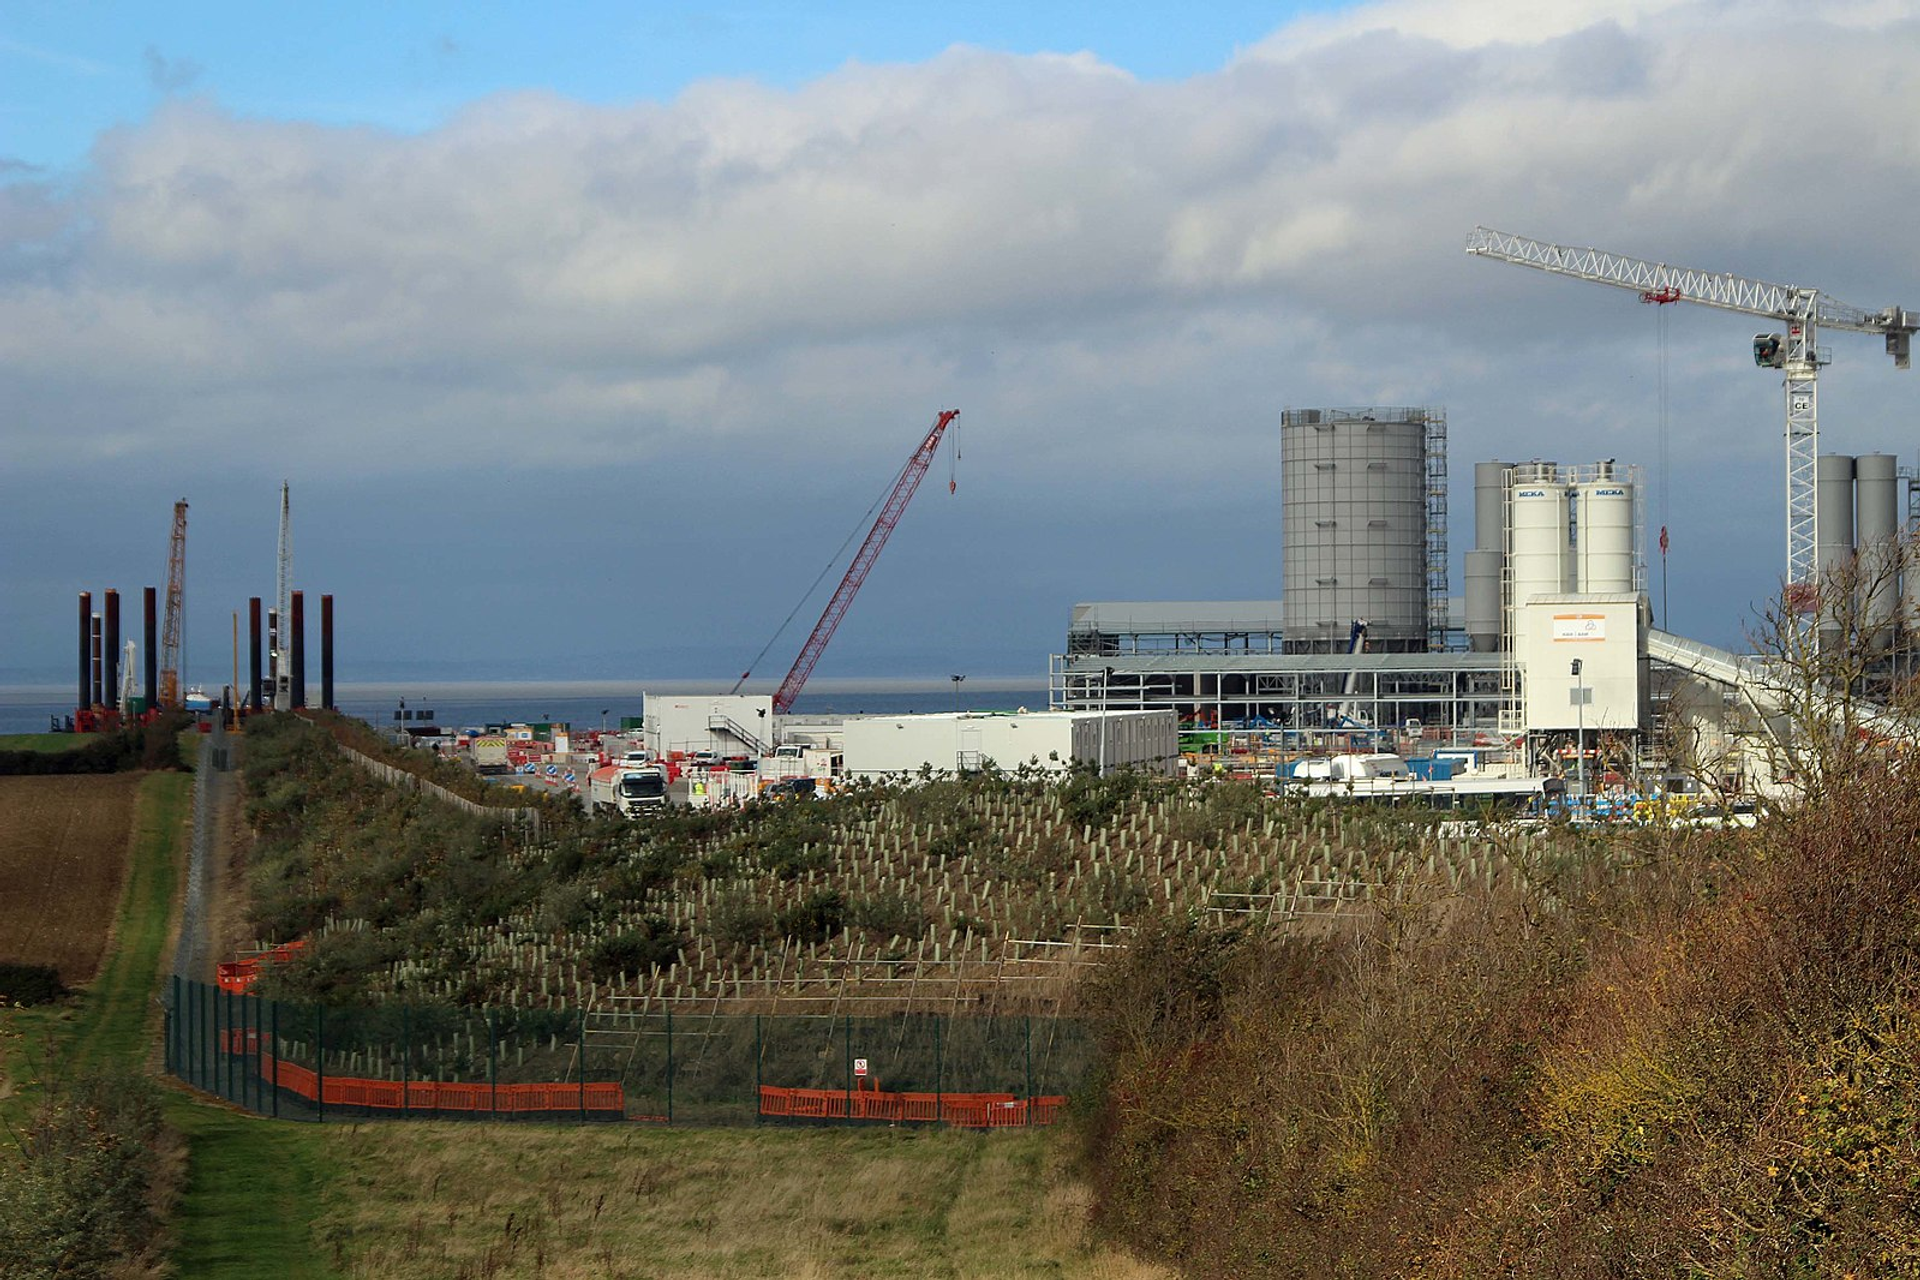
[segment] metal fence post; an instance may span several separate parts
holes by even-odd
[[[242,994],[240,1002],[240,1073],[239,1088],[241,1104],[251,1110],[257,1110],[257,1054],[253,1051],[257,1046],[257,1018],[253,1012],[255,1001],[251,995]]]
[[[194,1088],[205,1088],[207,1082],[207,993],[201,983],[194,983],[194,1078]]]
[[[165,1035],[163,1041],[165,1047],[166,1069],[169,1074],[177,1074],[176,1065],[176,1044],[177,1024],[175,1016],[180,996],[180,979],[177,973],[171,976],[170,993],[172,998],[164,1012]]]
[[[673,1026],[672,1010],[669,1005],[665,1010],[666,1044],[666,1109],[667,1123],[672,1124],[674,1115],[673,1097],[674,1091],[674,1073]]]
[[[942,1036],[944,1017],[935,1013],[933,1020],[935,1066],[936,1124],[944,1123],[943,1086],[943,1040]]]
[[[402,1046],[403,1052],[401,1068],[402,1098],[402,1117],[410,1116],[410,1068],[411,1050],[410,1007],[404,1003],[401,1007],[402,1019]]]
[[[756,1012],[754,1016],[754,1028],[755,1032],[754,1047],[755,1082],[754,1107],[754,1117],[756,1126],[760,1123],[764,1096],[763,1089],[763,1043],[762,1016]]]
[[[489,1037],[488,1070],[490,1118],[497,1118],[497,1030],[494,1010],[490,1005],[487,1010],[487,1026]]]
[[[1029,1107],[1034,1094],[1032,1062],[1032,1017],[1029,1013],[1025,1018],[1025,1096]]]
[[[269,1015],[271,1026],[270,1044],[271,1054],[270,1060],[273,1064],[273,1074],[271,1082],[271,1111],[274,1118],[279,1118],[280,1091],[278,1086],[280,1045],[278,1034],[278,1013],[279,1003],[276,999],[270,1004]]]
[[[324,1123],[325,1115],[325,1064],[324,1060],[325,1041],[324,1006],[317,1002],[314,1007],[315,1011],[316,1077],[316,1102],[318,1109],[318,1122]]]
[[[586,1011],[583,1005],[578,1014],[577,1049],[577,1062],[579,1074],[579,1100],[580,1118],[583,1123],[587,1118],[586,1088],[587,1076],[586,1045]]]
[[[850,1122],[853,1114],[853,1057],[851,1043],[852,1019],[851,1015],[846,1015],[843,1020],[844,1066],[844,1077],[846,1097],[844,1118]]]

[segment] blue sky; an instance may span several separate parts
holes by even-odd
[[[1669,471],[1661,474],[1654,313],[1629,295],[1465,257],[1474,225],[1825,290],[1859,307],[1920,306],[1909,227],[1884,211],[1920,208],[1920,118],[1887,105],[1920,100],[1920,0],[1564,0],[1380,0],[1311,12],[1264,6],[724,8],[325,6],[32,4],[0,8],[0,684],[66,680],[74,593],[163,583],[171,504],[189,498],[188,678],[217,684],[233,611],[272,593],[279,482],[293,485],[296,586],[338,598],[342,679],[733,679],[873,503],[939,409],[962,410],[958,494],[935,476],[910,509],[818,670],[821,677],[1042,676],[1078,600],[1270,600],[1280,597],[1279,413],[1288,406],[1427,405],[1449,414],[1455,592],[1471,534],[1471,464],[1486,459],[1637,462],[1672,512],[1671,629],[1736,646],[1782,570],[1781,385],[1750,363],[1751,318],[1671,309]],[[1920,463],[1915,373],[1896,373],[1871,340],[1839,333],[1821,391],[1823,447]],[[790,633],[764,663],[774,680],[802,639]],[[1787,111],[1782,84],[1822,86]]]
[[[434,127],[477,98],[501,91],[544,90],[596,105],[670,99],[693,81],[736,76],[790,89],[849,63],[920,62],[959,42],[1013,53],[1093,53],[1143,79],[1172,79],[1210,71],[1296,14],[1337,5],[1259,3],[1052,5],[1003,0],[935,5],[884,3],[673,5],[620,3],[482,4],[35,3],[30,0],[0,8],[0,156],[57,171],[79,166],[101,129],[142,121],[167,94],[207,95],[242,115],[416,131]]]

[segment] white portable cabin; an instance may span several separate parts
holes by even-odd
[[[849,776],[874,779],[915,774],[924,766],[947,774],[982,768],[989,763],[1005,773],[1030,763],[1052,772],[1065,772],[1075,761],[1110,771],[1131,767],[1170,775],[1180,759],[1176,713],[1167,710],[1069,711],[1030,713],[949,713],[848,718],[843,726],[844,769]]]
[[[693,695],[674,696],[649,694],[644,698],[644,723],[647,746],[661,755],[710,751],[719,756],[758,755],[757,746],[771,749],[774,730],[771,696]]]

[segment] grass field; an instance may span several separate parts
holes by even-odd
[[[99,966],[112,919],[108,905],[118,901],[127,863],[128,840],[141,781],[135,774],[99,776],[0,777],[0,904],[0,959],[55,966],[69,986],[91,981]]]
[[[364,1126],[336,1135],[347,1183],[367,1191],[332,1205],[316,1223],[320,1240],[333,1242],[346,1276],[407,1279],[445,1276],[646,1277],[716,1280],[752,1277],[1058,1277],[1082,1280],[1145,1280],[1165,1273],[1088,1244],[1083,1198],[1058,1174],[1064,1134],[762,1129],[666,1130],[608,1126],[561,1130],[424,1124]]]

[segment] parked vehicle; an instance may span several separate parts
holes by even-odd
[[[615,765],[595,770],[590,776],[587,796],[589,809],[594,812],[614,812],[630,817],[667,804],[667,772],[657,765],[639,766]]]

